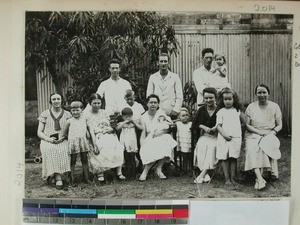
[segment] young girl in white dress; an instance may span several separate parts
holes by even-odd
[[[176,125],[177,131],[176,135],[177,141],[177,151],[180,152],[182,159],[183,165],[183,169],[186,173],[190,167],[190,169],[192,168],[191,147],[191,130],[192,122],[188,120],[190,120],[190,116],[188,110],[185,108],[181,108],[178,116],[179,120],[175,123]]]
[[[80,153],[80,155],[83,171],[85,182],[89,184],[88,171],[88,153],[90,149],[89,144],[87,138],[87,132],[89,132],[92,142],[93,147],[96,155],[98,152],[95,142],[95,136],[90,126],[87,121],[87,119],[82,113],[83,104],[79,101],[73,101],[70,105],[71,113],[73,117],[68,120],[66,126],[65,134],[68,138],[69,146],[69,152],[71,156],[71,181],[74,185],[74,174],[77,157],[78,153]]]
[[[126,168],[128,173],[128,178],[131,178],[135,179],[136,177],[136,155],[138,151],[136,128],[141,131],[143,128],[141,124],[140,120],[133,120],[133,112],[131,108],[127,107],[121,111],[122,121],[117,124],[116,130],[121,130],[120,137],[120,141],[123,146],[124,146],[125,150],[124,155]]]
[[[225,184],[236,184],[235,180],[237,172],[237,159],[240,155],[241,143],[241,121],[244,121],[243,115],[240,111],[240,105],[237,94],[232,89],[228,88],[223,88],[220,94],[219,100],[221,109],[217,113],[217,119],[216,124],[218,132],[216,157],[221,163],[222,169],[224,173],[225,179]]]
[[[213,72],[217,74],[218,76],[214,79],[217,79],[214,81],[215,85],[214,88],[216,88],[219,92],[222,88],[226,87],[230,87],[228,79],[227,68],[226,62],[225,55],[224,53],[216,53],[215,56],[216,67]]]

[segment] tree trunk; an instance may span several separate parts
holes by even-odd
[[[56,80],[52,79],[53,83],[54,83],[56,92],[60,94],[65,98],[65,93],[63,91],[64,86],[64,82],[59,80]]]

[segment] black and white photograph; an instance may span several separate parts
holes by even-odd
[[[77,213],[77,207],[104,209],[104,214],[89,223],[124,223],[125,219],[106,219],[107,209],[137,209],[172,210],[173,214],[163,215],[169,219],[154,220],[145,215],[145,223],[228,225],[297,225],[300,220],[299,163],[300,157],[299,120],[297,115],[300,110],[298,102],[300,77],[300,5],[298,1],[261,1],[151,0],[108,1],[102,0],[67,0],[58,2],[46,0],[2,0],[0,4],[0,44],[1,103],[2,101],[0,140],[2,152],[0,159],[1,177],[0,207],[2,224],[88,223],[88,218],[69,218],[65,207],[57,216],[45,212],[43,206],[49,207],[51,212],[62,205]],[[139,223],[139,211],[134,211],[136,219],[126,219],[126,223]],[[119,214],[108,218],[118,218]]]
[[[207,12],[67,11],[26,11],[25,18],[25,198],[82,198],[135,199],[256,198],[290,197],[291,193],[292,77],[292,59],[293,14],[282,14]]]

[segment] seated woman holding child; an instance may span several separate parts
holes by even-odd
[[[172,123],[171,119],[165,114],[165,112],[159,109],[159,104],[160,100],[158,96],[154,94],[150,94],[146,99],[148,109],[142,116],[141,121],[142,119],[143,130],[141,136],[141,146],[140,153],[142,161],[145,166],[142,174],[139,179],[141,181],[145,181],[148,173],[151,168],[156,164],[155,174],[161,179],[166,179],[166,177],[162,171],[162,167],[165,162],[173,158],[173,150],[177,143],[171,136],[168,132],[169,132],[169,127]]]

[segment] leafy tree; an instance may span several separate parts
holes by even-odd
[[[166,19],[154,12],[27,12],[26,17],[26,69],[34,67],[38,72],[46,68],[49,72],[57,90],[61,92],[66,80],[69,75],[73,78],[75,91],[71,97],[78,99],[86,100],[90,94],[96,91],[98,86],[101,82],[109,77],[108,66],[109,59],[116,58],[121,59],[122,65],[121,76],[130,81],[140,100],[144,99],[148,76],[158,69],[156,63],[160,52],[177,53],[178,42],[175,37],[174,29],[168,25]]]
[[[68,44],[68,39],[65,32],[57,25],[53,24],[49,19],[51,14],[50,12],[35,12],[31,13],[26,13],[26,43],[25,48],[26,68],[26,72],[34,67],[35,70],[42,71],[45,67],[51,75],[53,81],[56,87],[56,90],[62,93],[62,89],[68,75],[67,71],[61,69],[60,67],[70,62]]]

